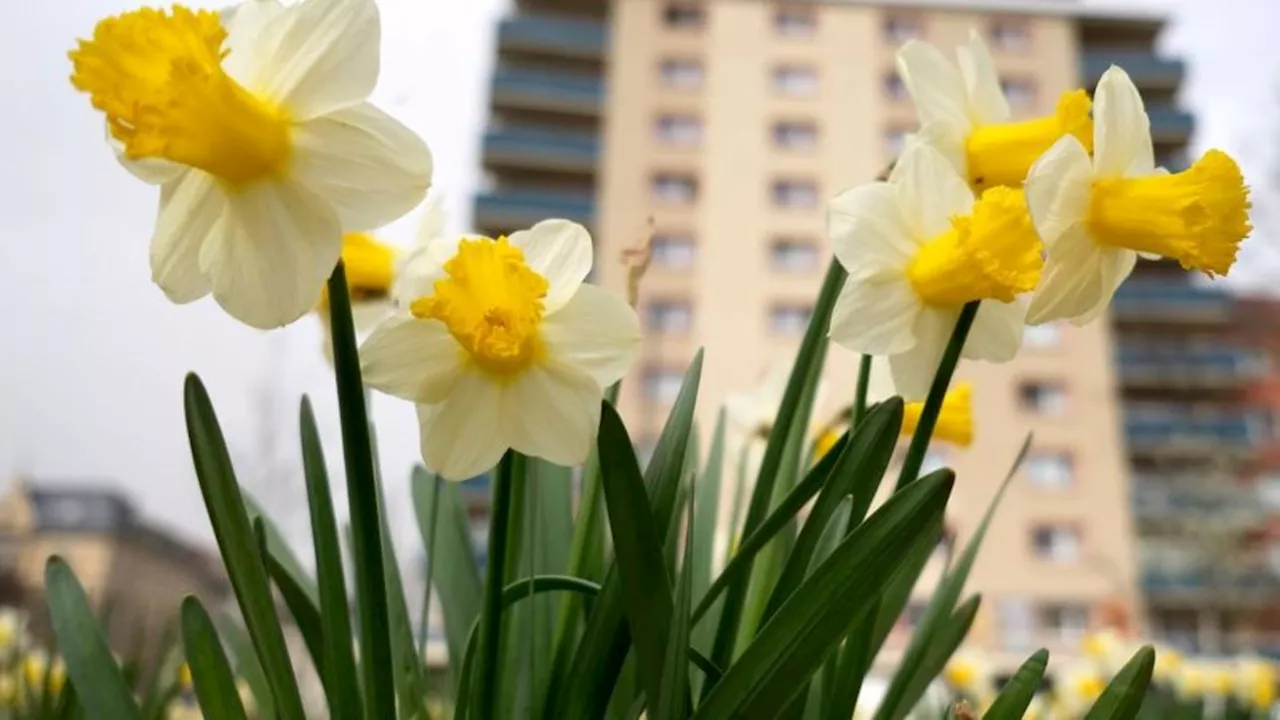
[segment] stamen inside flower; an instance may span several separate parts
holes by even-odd
[[[968,447],[973,440],[972,389],[971,383],[959,383],[945,394],[932,437],[963,447]],[[905,405],[901,433],[905,435],[913,434],[918,425],[923,410],[924,402],[912,402]]]
[[[966,151],[969,183],[976,190],[998,186],[1021,187],[1032,164],[1059,139],[1065,135],[1073,135],[1092,153],[1093,126],[1090,114],[1091,102],[1085,90],[1079,89],[1065,93],[1060,97],[1054,115],[1032,120],[979,126],[972,131],[966,141]]]
[[[1087,222],[1094,237],[1103,244],[1156,254],[1176,260],[1185,268],[1199,270],[1211,276],[1227,274],[1235,260],[1239,244],[1252,230],[1248,213],[1251,205],[1240,169],[1231,157],[1218,150],[1210,150],[1188,170],[1178,173],[1135,178],[1107,178],[1094,181]]]
[[[128,158],[162,158],[205,171],[234,186],[283,174],[292,153],[289,116],[281,109],[251,93],[226,74],[221,65],[227,33],[216,12],[175,5],[170,12],[146,8],[99,21],[91,40],[81,40],[69,55],[74,67],[72,86],[90,95],[93,106],[106,114],[111,135],[123,144]]]
[[[907,277],[923,302],[936,307],[952,307],[976,300],[992,299],[1010,303],[1017,295],[1031,291],[1038,281],[1043,264],[1040,240],[1030,219],[1023,192],[1005,187],[987,190],[975,204],[971,216],[954,218],[950,229],[920,247],[907,269]]]
[[[542,358],[545,349],[539,332],[549,282],[528,266],[520,249],[510,245],[504,236],[496,240],[481,238],[461,241],[455,256],[443,265],[448,277],[436,281],[432,295],[415,300],[409,308],[415,317],[442,321],[471,361],[484,371],[498,378],[510,377],[528,368]]]

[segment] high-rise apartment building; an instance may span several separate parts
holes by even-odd
[[[633,436],[642,445],[654,440],[696,347],[706,347],[699,421],[708,429],[724,396],[760,383],[766,368],[795,353],[830,255],[825,236],[825,201],[841,190],[873,178],[893,159],[916,124],[912,104],[894,70],[894,53],[905,40],[919,37],[949,52],[978,31],[991,48],[1012,108],[1019,118],[1050,114],[1061,92],[1092,85],[1112,62],[1126,67],[1148,100],[1158,153],[1163,163],[1179,165],[1192,121],[1173,104],[1184,66],[1156,55],[1153,45],[1163,20],[1142,10],[1111,10],[1068,0],[770,2],[763,0],[522,0],[498,29],[498,61],[491,87],[492,120],[482,147],[488,185],[476,199],[474,226],[493,235],[550,217],[568,217],[590,226],[596,241],[596,281],[622,290],[621,251],[651,234],[653,252],[640,303],[647,343],[620,401]],[[951,464],[959,474],[948,521],[962,543],[975,526],[1029,429],[1037,441],[992,526],[970,584],[985,600],[970,640],[1012,662],[1040,645],[1071,654],[1087,629],[1111,622],[1141,623],[1144,618],[1123,431],[1126,427],[1117,401],[1113,328],[1099,321],[1085,328],[1054,325],[1028,329],[1024,351],[1011,365],[962,365],[961,376],[975,383],[976,444],[964,452],[937,449],[932,461]],[[833,347],[827,373],[829,397],[847,404],[854,386],[854,357]]]

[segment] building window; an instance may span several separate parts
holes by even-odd
[[[1039,414],[1053,416],[1060,416],[1064,414],[1066,407],[1066,390],[1062,384],[1054,382],[1028,381],[1020,384],[1018,390],[1020,408],[1024,410],[1035,412]]]
[[[1076,603],[1046,603],[1039,608],[1039,626],[1046,636],[1061,643],[1073,645],[1082,640],[1089,626],[1089,609],[1087,605]]]
[[[1066,452],[1034,451],[1026,459],[1027,476],[1032,485],[1043,488],[1065,488],[1073,484],[1074,478],[1074,465],[1072,456]]]
[[[701,124],[699,118],[692,115],[670,114],[662,114],[655,120],[655,133],[660,141],[668,144],[686,146],[695,146],[700,142],[701,134]]]
[[[909,93],[904,82],[897,72],[891,71],[885,74],[883,81],[886,96],[895,100],[906,100],[910,98]]]
[[[680,300],[656,300],[648,303],[646,307],[646,326],[653,331],[669,334],[686,334],[690,331],[692,324],[692,309],[689,302]]]
[[[790,150],[810,150],[816,147],[818,132],[816,124],[809,121],[778,121],[773,126],[773,141],[776,146]]]
[[[1036,526],[1032,530],[1032,543],[1034,555],[1040,559],[1063,563],[1075,562],[1079,560],[1081,553],[1081,538],[1078,529],[1073,526],[1065,524],[1045,524]]]
[[[996,612],[1002,643],[1006,650],[1015,651],[1025,651],[1034,647],[1035,642],[1034,615],[1032,606],[1029,600],[1019,597],[997,598]]]
[[[790,208],[809,208],[816,207],[818,203],[818,191],[815,183],[808,181],[785,180],[774,181],[772,188],[772,197],[774,205]]]
[[[663,10],[663,24],[669,29],[688,30],[699,29],[704,25],[705,19],[704,9],[700,4],[684,2],[682,3],[668,3]]]
[[[658,202],[668,204],[690,204],[695,201],[697,194],[697,182],[692,176],[681,174],[661,173],[654,176],[651,182],[651,194],[653,199]]]
[[[775,90],[782,94],[794,96],[808,96],[816,93],[818,85],[818,78],[816,69],[808,66],[792,65],[782,65],[775,68],[773,72],[773,82]]]
[[[771,242],[769,251],[770,265],[775,270],[785,272],[809,272],[815,270],[820,264],[820,252],[816,243],[805,240],[782,238]]]
[[[649,367],[644,370],[643,381],[644,395],[648,400],[663,403],[670,403],[677,397],[683,381],[683,373],[674,369],[659,367]]]
[[[816,17],[812,9],[797,7],[780,7],[774,15],[774,25],[776,32],[780,35],[788,37],[812,37],[816,31]]]
[[[1031,33],[1029,24],[1026,20],[1012,19],[1000,19],[992,22],[989,29],[989,37],[995,50],[1002,52],[1025,53],[1031,48]]]
[[[701,87],[703,80],[703,67],[700,61],[693,59],[685,59],[669,58],[662,61],[660,68],[662,84],[668,87],[684,90],[693,90]]]
[[[1012,112],[1028,111],[1034,108],[1037,98],[1037,89],[1035,81],[1029,78],[1001,78],[1000,84]]]
[[[884,144],[886,155],[891,158],[896,158],[901,154],[905,146],[908,131],[901,128],[888,128],[884,134]]]
[[[1052,348],[1060,346],[1061,340],[1062,325],[1057,321],[1038,325],[1029,325],[1024,328],[1022,344],[1024,348]]]
[[[678,234],[655,234],[652,239],[650,247],[651,251],[651,261],[655,266],[669,270],[688,270],[693,266],[696,255],[696,247],[691,236]]]
[[[803,333],[807,327],[812,313],[812,307],[806,304],[786,303],[779,303],[770,307],[769,314],[769,331],[778,335],[797,335]]]
[[[885,18],[882,29],[885,40],[893,44],[900,44],[910,39],[923,37],[923,26],[918,16],[899,14],[890,14]]]

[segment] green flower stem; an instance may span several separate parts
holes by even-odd
[[[437,521],[439,514],[440,491],[443,479],[434,474],[430,476],[433,482],[431,500],[432,513],[428,524],[428,535],[431,547],[427,548],[427,566],[421,605],[418,644],[418,657],[425,659],[429,635],[430,609],[435,560],[435,542]]]
[[[856,429],[867,411],[867,398],[872,360],[872,356],[864,354],[860,357],[859,369],[856,383],[854,404],[852,411],[850,429]]]
[[[480,654],[477,660],[477,683],[474,697],[475,717],[483,719],[493,718],[498,695],[500,661],[499,656],[504,582],[506,570],[508,533],[512,518],[511,512],[516,481],[523,473],[515,452],[508,449],[495,472],[489,532],[484,603],[480,620]]]
[[[980,301],[972,301],[964,305],[960,313],[955,327],[944,351],[925,402],[919,422],[910,442],[895,489],[895,493],[917,478],[933,433],[941,407],[969,333],[979,308]]]
[[[340,260],[328,281],[332,345],[343,441],[360,629],[360,658],[365,690],[364,695],[366,718],[390,718],[395,716],[395,695],[384,561],[382,554],[379,507],[371,437],[344,264]]]

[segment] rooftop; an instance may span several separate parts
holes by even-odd
[[[828,2],[885,7],[897,7],[933,10],[948,10],[1062,16],[1096,19],[1124,20],[1160,23],[1167,18],[1168,12],[1137,3],[1112,2],[1102,3],[1086,3],[1079,0],[827,0]]]

